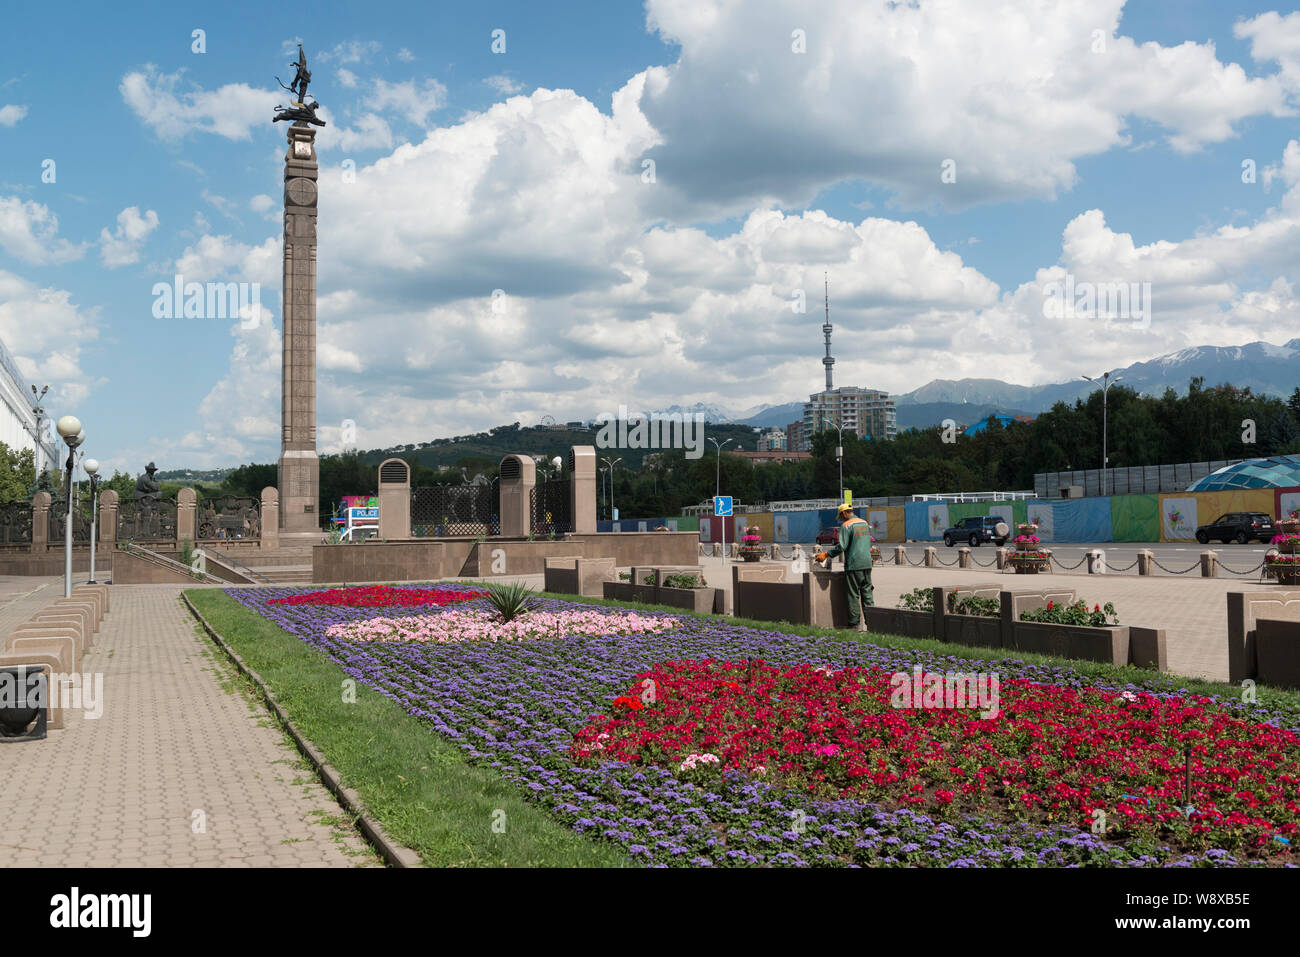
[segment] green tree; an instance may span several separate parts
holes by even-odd
[[[0,503],[6,504],[19,501],[29,501],[36,479],[33,450],[27,449],[12,449],[6,444],[0,441]]]

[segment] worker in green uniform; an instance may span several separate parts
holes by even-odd
[[[829,550],[819,553],[815,557],[819,562],[843,553],[844,559],[848,612],[848,627],[856,629],[860,626],[861,606],[874,606],[874,600],[872,580],[871,530],[868,522],[854,514],[850,505],[842,504],[837,511],[837,518],[841,523],[838,544]]]

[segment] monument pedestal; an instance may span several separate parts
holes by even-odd
[[[314,532],[320,530],[320,518],[318,513],[319,461],[316,451],[294,450],[284,450],[278,464],[279,516],[279,529],[284,532]]]

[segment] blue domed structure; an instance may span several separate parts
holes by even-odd
[[[1300,486],[1300,455],[1281,455],[1264,458],[1257,458],[1224,467],[1198,480],[1187,487],[1187,492],[1247,489],[1261,489]]]

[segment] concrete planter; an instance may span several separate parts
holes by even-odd
[[[1018,651],[1101,662],[1121,667],[1129,664],[1129,628],[1123,625],[1105,627],[1073,626],[1050,623],[1015,621],[1011,625],[1010,647]]]
[[[973,647],[1001,647],[1003,642],[1001,617],[995,617],[964,615],[946,613],[943,618],[944,633],[942,639],[952,643]]]
[[[722,589],[709,587],[688,589],[660,586],[657,591],[656,603],[689,610],[702,614],[723,613],[724,593]]]
[[[606,581],[602,583],[603,598],[629,602],[655,603],[655,597],[656,587],[652,585],[643,585],[620,581]]]
[[[867,631],[885,634],[894,634],[912,637],[934,637],[934,628],[935,616],[933,612],[871,606],[863,609],[863,620]]]

